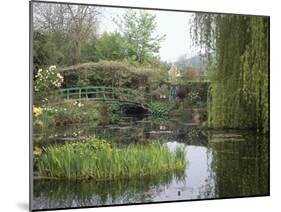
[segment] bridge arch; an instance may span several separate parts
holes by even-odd
[[[78,101],[92,101],[115,102],[119,102],[126,105],[130,105],[147,109],[148,105],[148,104],[152,102],[152,96],[147,93],[142,92],[128,88],[113,87],[97,86],[88,86],[86,87],[78,87],[61,89],[59,92],[62,99]]]

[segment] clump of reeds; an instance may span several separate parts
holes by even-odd
[[[75,179],[93,178],[98,180],[115,179],[138,177],[158,174],[178,170],[183,170],[186,164],[185,155],[185,151],[183,147],[179,147],[174,151],[170,151],[167,146],[159,143],[155,143],[147,145],[130,145],[124,148],[116,147],[112,147],[112,145],[104,140],[101,140],[96,138],[92,138],[80,143],[67,144],[60,146],[54,146],[47,148],[46,152],[42,156],[38,164],[40,175],[49,177]]]

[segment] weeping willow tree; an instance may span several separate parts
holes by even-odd
[[[201,46],[201,50],[207,57],[209,61],[208,73],[211,83],[209,88],[208,107],[209,116],[208,121],[209,127],[216,128],[251,128],[259,130],[263,130],[264,133],[268,132],[269,108],[268,94],[269,90],[269,62],[268,64],[269,57],[268,53],[269,49],[269,17],[230,15],[208,14],[200,13],[193,16],[193,25],[191,33],[195,44]]]

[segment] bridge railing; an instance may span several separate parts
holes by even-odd
[[[60,94],[61,98],[66,99],[75,99],[79,100],[86,99],[110,101],[119,100],[117,101],[132,102],[142,104],[152,100],[150,95],[136,90],[125,88],[113,87],[93,86],[91,87],[84,87],[68,88],[62,89],[60,90]]]

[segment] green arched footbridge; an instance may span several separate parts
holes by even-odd
[[[83,101],[94,101],[115,102],[119,102],[124,104],[128,104],[142,107],[146,109],[149,103],[153,101],[152,95],[150,95],[147,93],[128,88],[111,87],[97,86],[91,86],[89,87],[82,87],[68,88],[62,89],[59,91],[61,98],[68,100]]]

